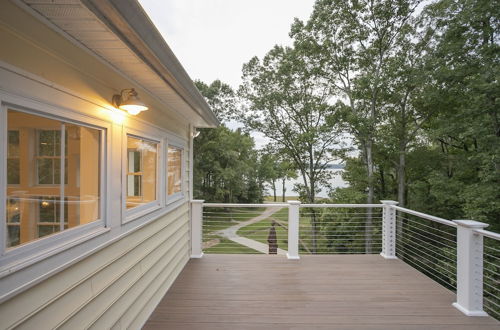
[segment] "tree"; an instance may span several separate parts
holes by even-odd
[[[348,132],[355,137],[366,165],[367,181],[367,204],[374,202],[374,184],[375,173],[374,150],[382,103],[382,91],[387,88],[386,72],[388,65],[388,59],[394,54],[396,41],[407,29],[410,19],[421,0],[403,0],[399,1],[377,0],[346,1],[342,0],[318,0],[315,4],[314,10],[306,25],[297,19],[292,28],[292,33],[301,47],[307,51],[315,67],[321,70],[321,75],[328,81],[329,85],[337,94],[339,108],[344,110],[344,120]],[[370,252],[371,209],[369,210],[366,222],[367,252]]]
[[[325,170],[332,157],[332,147],[336,143],[337,133],[333,127],[336,123],[335,114],[335,108],[328,103],[331,94],[329,88],[303,53],[293,48],[276,46],[265,55],[261,62],[256,56],[243,66],[243,83],[238,93],[246,102],[246,110],[243,115],[244,120],[249,128],[261,132],[279,146],[288,157],[293,161],[293,165],[299,172],[303,180],[302,195],[305,201],[313,203],[320,186],[327,183],[328,174]],[[315,245],[316,221],[311,222],[313,237],[313,250]]]
[[[214,202],[262,202],[263,193],[258,170],[259,161],[253,138],[240,129],[233,131],[221,123],[221,126],[211,129],[201,129],[201,133],[194,141],[194,195],[198,198]],[[222,122],[229,120],[236,110],[237,104],[234,91],[227,85],[217,80],[209,85],[197,80],[196,85],[216,114]]]
[[[214,81],[209,85],[199,80],[195,80],[195,84],[199,91],[205,98],[210,107],[220,122],[225,123],[232,119],[238,107],[236,94],[232,88],[227,84],[224,83],[219,80]]]

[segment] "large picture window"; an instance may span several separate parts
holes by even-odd
[[[100,182],[102,130],[9,109],[7,113],[8,138],[7,159],[7,189],[6,207],[7,249],[59,232],[100,219],[100,207],[101,199]]]
[[[141,138],[127,135],[127,157],[126,196],[126,208],[129,209],[152,202],[158,199],[157,194],[157,168],[159,143],[146,140]]]
[[[168,174],[167,183],[168,181],[167,195],[170,196],[181,192],[182,188],[182,149],[172,146],[168,146],[168,153],[167,157],[168,163],[167,170]]]

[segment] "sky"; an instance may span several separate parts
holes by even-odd
[[[313,9],[314,0],[140,0],[141,4],[185,69],[193,80],[198,79],[210,84],[214,80],[219,79],[236,89],[241,81],[241,73],[242,65],[250,60],[254,56],[263,57],[275,44],[288,45],[292,44],[288,35],[292,23],[295,17],[306,21]]]
[[[193,80],[198,79],[206,83],[219,79],[237,90],[241,80],[242,65],[255,56],[261,58],[275,45],[292,45],[289,35],[290,28],[295,18],[306,21],[313,10],[314,0],[138,0],[178,59]],[[252,135],[258,148],[263,147],[269,140],[261,134],[253,132]],[[345,186],[345,182],[337,175],[332,183],[336,186]],[[296,180],[290,180],[286,185],[289,195]],[[236,122],[226,124],[232,129],[242,124]],[[320,192],[319,197],[326,197],[327,191]],[[277,194],[281,194],[281,185],[279,185]]]

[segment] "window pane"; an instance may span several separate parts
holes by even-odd
[[[7,225],[8,231],[7,246],[12,246],[19,245],[20,243],[20,226],[18,225]]]
[[[63,230],[100,219],[100,170],[101,130],[89,128],[12,110],[7,110],[8,130],[18,132],[17,137],[13,136],[11,147],[9,139],[9,152],[17,153],[17,157],[8,159],[8,176],[9,184],[17,179],[18,184],[7,186],[7,247],[14,247]],[[61,186],[61,157],[64,157],[65,169],[64,168],[65,184]],[[61,155],[61,138],[63,127],[65,131],[65,150]],[[18,146],[14,147],[15,142]]]
[[[157,171],[157,163],[158,143],[148,141],[128,135],[127,140],[127,185],[126,189],[127,195],[127,200],[126,205],[127,209],[151,202],[157,199],[156,193]]]
[[[8,130],[8,140],[7,163],[7,184],[20,184],[20,177],[19,170],[20,172],[19,163],[19,131]]]
[[[20,184],[20,166],[19,168],[20,163],[18,158],[14,158],[12,159],[7,159],[7,183],[10,184]]]
[[[182,149],[177,148],[169,146],[168,151],[168,187],[167,191],[168,195],[172,195],[176,193],[181,192],[182,182]]]
[[[66,148],[67,152],[65,166],[66,179],[67,183],[65,191],[66,203],[68,207],[65,209],[68,214],[64,219],[68,219],[70,228],[78,225],[92,222],[100,218],[100,176],[101,132],[95,129],[71,124],[65,124],[66,134]]]
[[[37,163],[38,183],[41,184],[54,184],[56,183],[54,179],[55,175],[54,171],[55,173],[54,159],[48,158],[49,159],[44,158],[40,159],[37,159]],[[60,166],[60,160],[56,160],[56,163],[59,163],[58,170]],[[61,173],[56,173],[59,174]]]
[[[10,130],[9,132],[8,130],[8,157],[19,157],[19,131],[14,131]]]

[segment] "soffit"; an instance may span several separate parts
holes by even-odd
[[[22,0],[26,5],[56,26],[65,33],[120,72],[135,82],[164,104],[171,110],[186,118],[197,126],[214,126],[210,119],[210,114],[205,114],[197,107],[193,107],[190,101],[175,91],[167,81],[156,72],[132,50],[106,25],[100,20],[84,5],[78,0]]]

